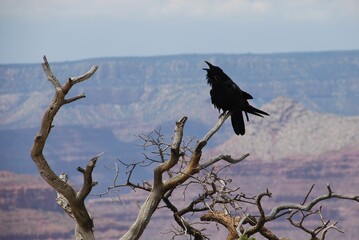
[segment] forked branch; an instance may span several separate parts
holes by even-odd
[[[166,193],[171,193],[174,189],[182,184],[191,177],[205,167],[212,165],[222,159],[223,159],[229,162],[237,163],[249,155],[243,155],[240,159],[233,159],[229,156],[225,155],[217,159],[207,162],[204,166],[200,166],[199,162],[202,155],[202,150],[210,139],[219,129],[230,115],[230,113],[226,113],[221,115],[214,127],[206,134],[202,140],[198,142],[194,150],[191,155],[187,165],[180,171],[175,174],[169,171],[178,164],[180,157],[184,156],[180,147],[182,142],[184,127],[188,117],[181,117],[176,123],[175,131],[172,142],[170,155],[168,160],[161,163],[154,169],[154,179],[151,191],[144,203],[141,207],[135,223],[130,228],[128,232],[121,238],[122,240],[133,239],[137,239],[141,236],[149,221],[152,215],[157,208],[162,199],[169,200],[165,196]],[[163,175],[166,171],[170,177],[165,181],[163,179]],[[189,228],[189,226],[184,223],[180,226]],[[177,221],[182,221],[179,215]],[[195,235],[196,230],[192,229]],[[161,159],[163,158],[163,154],[161,154]]]
[[[93,66],[87,73],[79,77],[71,78],[62,86],[59,81],[53,73],[51,67],[44,55],[42,66],[49,81],[51,82],[55,89],[55,95],[50,105],[46,110],[42,119],[40,129],[34,140],[34,141],[31,151],[31,156],[40,174],[45,181],[58,192],[58,201],[61,206],[63,206],[65,211],[76,220],[76,239],[94,239],[93,232],[93,222],[85,206],[84,201],[95,184],[92,180],[92,171],[95,166],[96,160],[101,156],[98,155],[89,161],[89,162],[85,169],[79,167],[78,170],[84,174],[84,182],[81,190],[77,194],[72,186],[67,183],[67,177],[64,173],[59,178],[52,170],[43,154],[45,144],[51,130],[53,121],[57,113],[62,106],[85,97],[84,93],[68,99],[64,99],[72,86],[91,77],[99,67]]]
[[[255,224],[246,229],[242,226],[249,221],[252,216],[246,215],[241,219],[237,227],[237,232],[239,236],[243,235],[250,236],[260,231],[267,222],[272,221],[276,219],[285,215],[289,215],[288,219],[292,225],[299,228],[312,235],[312,239],[320,239],[316,237],[323,230],[322,239],[324,239],[326,234],[328,230],[333,229],[340,231],[335,225],[336,224],[329,225],[329,221],[324,221],[321,215],[320,211],[314,212],[312,210],[318,203],[330,199],[338,199],[349,200],[359,202],[359,195],[350,195],[338,194],[334,193],[329,185],[327,185],[327,194],[322,195],[315,198],[306,204],[305,203],[307,200],[309,195],[313,189],[313,185],[311,188],[305,198],[302,204],[285,204],[274,207],[270,212],[270,213],[266,215],[262,206],[262,198],[266,196],[271,198],[271,193],[267,190],[266,192],[259,195],[256,200],[256,205],[260,214],[258,218],[255,219]],[[307,217],[315,213],[319,213],[322,220],[321,225],[314,230],[309,230],[304,228],[302,224],[306,217]],[[298,223],[294,222],[293,217],[297,212],[301,212],[303,216],[302,220]]]

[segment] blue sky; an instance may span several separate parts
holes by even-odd
[[[262,53],[359,49],[359,0],[205,0],[77,0],[0,0],[0,64],[9,63],[37,63],[42,61],[42,57],[45,53],[50,61],[66,61],[97,57],[120,56],[145,56],[190,53]]]

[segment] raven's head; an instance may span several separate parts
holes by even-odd
[[[207,83],[211,86],[216,83],[222,80],[220,79],[223,78],[223,76],[225,76],[227,77],[221,68],[217,66],[212,65],[210,62],[206,61],[204,62],[210,67],[208,68],[204,68],[202,69],[207,71]]]

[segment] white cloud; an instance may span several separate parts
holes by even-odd
[[[359,19],[359,1],[355,0],[297,0],[285,1],[279,0],[281,1],[273,1],[277,3],[275,5],[277,13],[282,14],[283,16],[283,20],[300,21],[334,21],[340,19],[344,19],[348,20],[353,19]]]
[[[148,55],[209,52],[270,52],[323,50],[334,49],[358,49],[359,38],[359,0],[353,0],[45,0],[0,0],[0,23],[1,49],[0,62],[35,61],[45,53],[50,53],[59,60],[75,59],[99,56],[128,55]]]
[[[76,0],[49,0],[45,1],[41,0],[0,0],[0,12],[1,18],[25,18],[40,19],[50,17],[66,17],[70,18],[83,17],[108,17],[122,19],[148,19],[179,18],[226,19],[230,18],[233,20],[240,18],[255,19],[259,17],[281,18],[284,20],[323,20],[334,18],[359,18],[359,1],[355,0],[276,0],[269,1],[261,0],[169,0]]]
[[[252,8],[253,12],[263,14],[263,13],[267,13],[272,10],[271,7],[270,3],[266,1],[265,2],[257,1],[259,2],[255,2],[252,4]]]

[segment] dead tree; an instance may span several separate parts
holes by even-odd
[[[222,158],[222,157],[200,164],[200,160],[202,155],[202,150],[213,135],[217,132],[224,122],[230,115],[230,113],[226,113],[221,115],[218,121],[215,125],[196,145],[189,158],[188,164],[182,170],[175,173],[170,171],[178,165],[179,159],[185,154],[181,150],[181,143],[182,143],[184,127],[188,117],[181,117],[176,123],[175,131],[172,142],[170,146],[170,151],[169,158],[161,163],[154,169],[153,178],[153,183],[148,189],[150,192],[147,198],[141,207],[136,220],[129,230],[121,239],[123,240],[128,239],[137,239],[140,237],[147,226],[153,213],[158,207],[161,201],[166,195],[185,182],[190,178],[196,174],[202,169],[218,161],[223,159],[228,161],[239,162],[249,155],[247,154],[238,159]],[[169,177],[164,181],[164,174],[168,174]]]
[[[53,126],[52,124],[55,116],[62,106],[83,98],[86,96],[83,94],[69,98],[65,98],[69,91],[74,85],[90,78],[95,73],[98,68],[97,66],[93,66],[88,72],[81,76],[69,78],[67,82],[62,85],[53,73],[45,56],[44,55],[42,66],[48,79],[54,87],[55,93],[53,100],[45,112],[41,124],[40,129],[35,138],[31,151],[31,156],[42,178],[53,188],[58,192],[58,196],[57,201],[72,218],[76,220],[75,235],[77,240],[82,239],[94,239],[93,229],[94,227],[92,218],[87,210],[84,202],[86,197],[88,196],[96,182],[93,182],[92,177],[92,172],[100,155],[100,154],[91,159],[85,168],[78,167],[77,170],[83,174],[83,185],[80,191],[76,192],[73,187],[67,183],[67,175],[63,173],[60,177],[56,175],[49,165],[43,153],[46,141]]]
[[[130,164],[121,161],[119,162],[128,168],[126,182],[122,184],[118,184],[114,180],[114,185],[109,187],[107,191],[101,195],[106,194],[113,189],[123,187],[129,187],[133,189],[140,189],[149,192],[149,195],[142,206],[136,221],[131,228],[136,228],[142,231],[146,228],[148,222],[144,222],[157,209],[165,207],[172,211],[175,222],[180,226],[180,229],[171,231],[175,236],[186,234],[190,235],[195,239],[209,239],[205,231],[197,227],[201,223],[188,221],[185,216],[195,213],[201,213],[205,214],[201,218],[202,224],[206,221],[215,221],[225,226],[229,231],[232,238],[238,237],[234,223],[230,216],[225,216],[225,212],[228,204],[235,209],[239,209],[238,202],[239,198],[246,199],[246,196],[238,196],[237,192],[238,188],[231,189],[225,186],[232,181],[221,177],[221,171],[234,164],[239,163],[250,155],[247,153],[235,159],[228,155],[221,154],[215,157],[201,160],[202,149],[223,124],[225,120],[229,117],[230,113],[226,113],[221,115],[214,127],[200,140],[196,143],[193,149],[189,147],[189,143],[181,145],[183,141],[183,131],[186,117],[181,118],[176,124],[175,133],[170,144],[165,143],[163,137],[159,131],[154,131],[147,135],[140,136],[144,141],[143,148],[154,147],[151,152],[155,155],[154,157],[144,154],[146,160]],[[132,174],[136,167],[148,166],[155,163],[159,164],[154,171],[154,180],[153,184],[146,182],[141,184],[132,182],[131,178]],[[186,195],[186,191],[196,185],[196,192],[200,192],[186,207],[182,208],[178,207],[171,199],[172,195]],[[136,239],[143,233],[131,232],[131,230],[124,235],[123,239]],[[149,215],[145,215],[143,209],[147,209],[151,207],[153,208]],[[119,171],[117,164],[116,171],[115,180],[118,179]],[[225,163],[225,166],[215,167],[218,162]],[[215,212],[217,217],[215,220],[209,216]],[[232,222],[232,225],[226,224],[226,221]],[[156,199],[155,204],[149,205],[155,201],[152,199]],[[163,200],[164,206],[159,205]],[[237,218],[236,223],[240,222]]]

